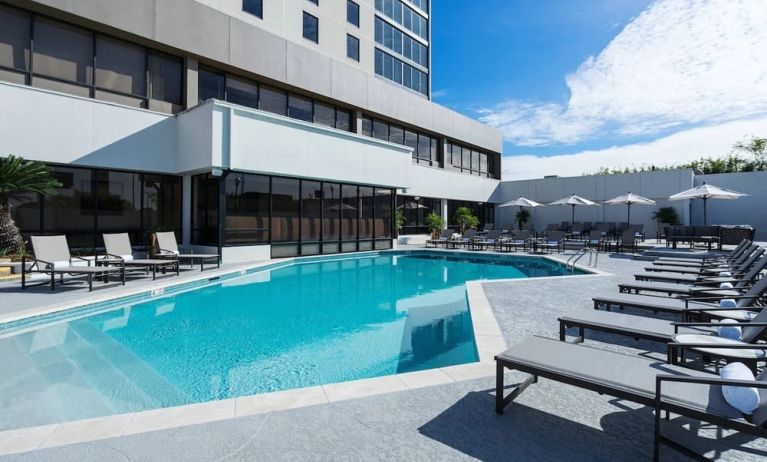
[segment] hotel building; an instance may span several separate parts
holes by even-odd
[[[450,226],[455,208],[470,206],[484,223],[493,223],[501,169],[502,133],[431,101],[431,2],[427,0],[1,0],[0,13],[0,155],[12,154],[49,163],[62,186],[46,196],[20,193],[12,198],[16,222],[24,234],[66,234],[72,247],[99,248],[103,232],[129,232],[135,246],[147,246],[152,231],[173,229],[184,244],[220,251],[225,261],[383,249],[394,246],[394,214],[401,209],[406,219],[402,235],[426,234],[424,218],[431,210],[442,215]]]

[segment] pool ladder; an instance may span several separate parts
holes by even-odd
[[[573,255],[569,257],[566,263],[566,269],[574,271],[576,263],[588,254],[589,257],[588,262],[588,266],[596,267],[598,264],[599,253],[595,249],[591,248],[583,248]]]

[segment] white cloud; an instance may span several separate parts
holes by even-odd
[[[725,122],[767,113],[767,3],[763,0],[658,0],[630,23],[595,57],[590,57],[565,79],[571,94],[566,104],[511,100],[481,110],[481,120],[502,130],[507,140],[523,146],[547,146],[559,144],[572,144],[606,135],[652,135],[667,129]]]
[[[731,152],[731,148],[734,143],[752,135],[764,136],[767,131],[767,116],[752,119],[728,122],[714,126],[689,129],[649,142],[597,150],[591,150],[565,155],[548,156],[522,155],[507,156],[503,158],[503,180],[540,178],[546,175],[576,176],[595,171],[605,166],[619,168],[649,166],[664,166],[682,163],[698,159],[703,156],[717,157]]]

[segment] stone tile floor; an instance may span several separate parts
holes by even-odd
[[[650,460],[653,422],[651,409],[543,379],[529,388],[500,416],[493,414],[493,381],[490,377],[270,413],[35,451],[6,457],[0,461],[270,461],[404,460],[425,461],[475,460],[492,461],[560,460],[575,461],[621,461]],[[647,264],[619,256],[601,256],[598,268],[614,276],[490,282],[482,284],[508,344],[512,344],[532,334],[556,337],[558,333],[557,317],[572,310],[591,309],[591,296],[614,293],[617,281],[624,280]],[[676,417],[663,430],[706,455],[724,460],[755,461],[767,458],[767,441],[723,431],[709,425]],[[605,348],[663,357],[663,351],[656,345],[604,335],[588,342]],[[687,460],[678,454],[664,448],[662,460]],[[514,383],[523,377],[512,374],[507,383]]]

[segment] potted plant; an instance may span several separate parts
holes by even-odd
[[[522,208],[517,212],[516,217],[516,218],[518,225],[518,229],[522,230],[524,225],[529,221],[530,217],[530,213],[527,209],[523,208]]]
[[[394,221],[396,237],[398,237],[405,223],[406,222],[405,217],[402,211],[398,210],[395,214]]]
[[[459,207],[455,212],[455,223],[458,224],[461,234],[465,233],[466,229],[474,229],[478,227],[479,223],[479,219],[475,216],[470,208],[466,207]]]
[[[431,211],[425,218],[425,222],[430,231],[432,239],[436,239],[439,235],[444,226],[444,221],[441,216]]]
[[[661,224],[677,225],[680,221],[678,213],[674,207],[666,206],[668,207],[662,207],[657,210],[653,213],[653,218],[658,224],[660,229]]]
[[[12,217],[10,199],[11,193],[28,192],[33,192],[45,194],[51,189],[62,185],[50,175],[50,171],[46,165],[37,161],[27,161],[18,156],[10,155],[0,158],[0,248],[8,255],[16,255],[23,254],[26,249],[26,245]]]

